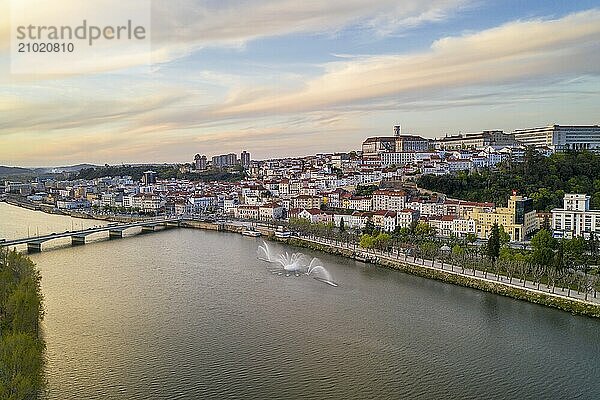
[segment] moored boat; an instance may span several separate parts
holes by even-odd
[[[246,236],[255,237],[260,237],[261,235],[262,234],[258,231],[252,228],[244,228],[243,232],[242,230],[242,235]]]
[[[284,229],[282,226],[278,226],[278,227],[275,232],[275,237],[280,238],[288,238],[292,236],[292,233],[289,231],[284,230]]]

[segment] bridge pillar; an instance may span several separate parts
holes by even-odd
[[[156,227],[155,225],[143,225],[142,228],[141,233],[147,233],[154,232]]]
[[[86,241],[86,236],[80,235],[78,236],[71,236],[72,247],[73,246],[85,245]]]
[[[118,239],[123,237],[123,230],[121,229],[112,229],[110,230],[109,231],[109,238],[110,240],[114,239]]]
[[[28,253],[38,253],[42,251],[42,242],[28,242],[27,245]]]

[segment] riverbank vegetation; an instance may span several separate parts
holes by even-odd
[[[301,234],[328,239],[368,251],[379,252],[392,256],[405,257],[415,262],[418,260],[451,264],[474,274],[480,270],[486,277],[490,276],[500,281],[502,275],[511,283],[519,283],[525,285],[527,281],[534,282],[538,290],[543,288],[553,293],[558,293],[570,296],[572,292],[581,293],[587,301],[589,296],[597,297],[600,287],[600,242],[594,234],[587,240],[581,237],[570,239],[555,239],[548,230],[542,229],[532,238],[531,246],[527,248],[516,248],[509,243],[509,237],[502,226],[494,225],[490,238],[485,242],[477,241],[474,235],[469,235],[463,238],[454,237],[442,239],[436,236],[435,230],[425,223],[417,223],[409,228],[402,228],[390,233],[378,231],[370,221],[362,230],[346,229],[343,223],[339,228],[332,223],[319,223],[311,224],[308,220],[292,219],[288,228]]]
[[[41,277],[33,262],[27,257],[14,251],[10,252],[0,247],[0,399],[9,400],[36,399],[42,394],[45,384],[44,373],[44,354],[45,346],[40,330],[40,323],[43,316],[43,302],[40,285]]]
[[[418,187],[446,194],[449,198],[467,199],[471,201],[493,202],[497,204],[505,204],[512,189],[518,189],[520,194],[533,198],[534,208],[539,211],[548,211],[553,208],[562,207],[563,198],[565,193],[583,193],[591,195],[591,208],[600,209],[600,155],[585,151],[570,151],[558,153],[545,157],[532,148],[527,148],[523,162],[504,162],[494,169],[486,169],[476,172],[461,171],[455,174],[439,175],[423,175],[417,180]]]
[[[571,299],[551,295],[541,292],[534,292],[527,288],[523,288],[506,285],[506,281],[502,282],[495,282],[491,280],[482,280],[474,276],[456,274],[446,270],[429,268],[418,264],[404,262],[400,256],[397,260],[385,258],[376,258],[379,265],[398,270],[414,275],[437,280],[453,284],[485,291],[517,299],[551,307],[577,314],[600,318],[600,305],[582,302],[577,299]],[[353,251],[335,246],[328,244],[294,238],[288,239],[278,239],[274,239],[284,241],[291,245],[329,253],[345,257],[355,258]]]

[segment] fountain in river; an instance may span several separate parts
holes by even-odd
[[[263,244],[259,246],[257,251],[259,259],[276,266],[272,268],[268,268],[273,274],[289,276],[293,275],[297,277],[302,276],[310,276],[319,281],[334,286],[339,286],[332,279],[331,275],[318,258],[312,258],[309,263],[306,256],[301,253],[291,253],[285,252],[274,256],[271,251],[267,243],[263,241]]]

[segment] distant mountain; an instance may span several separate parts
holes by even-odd
[[[14,167],[0,166],[0,176],[9,176],[24,175],[28,175],[35,174],[35,171],[31,169],[26,168]]]
[[[88,164],[77,164],[77,165],[57,167],[39,168],[35,168],[34,171],[40,174],[51,173],[76,172],[86,168],[96,168],[96,165]]]
[[[48,174],[56,174],[65,173],[78,172],[83,169],[88,168],[97,168],[97,165],[87,164],[77,164],[77,165],[57,167],[50,167],[28,168],[16,167],[0,166],[0,177],[25,176],[40,176]]]

